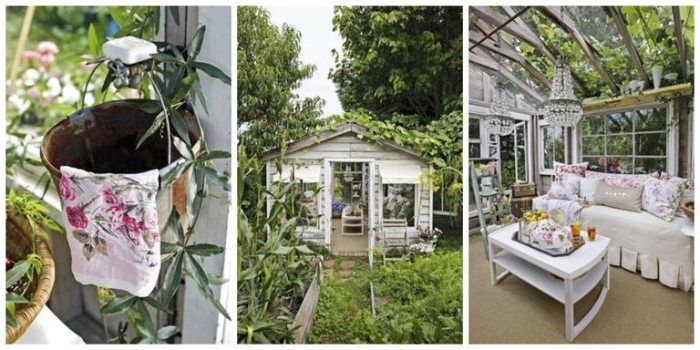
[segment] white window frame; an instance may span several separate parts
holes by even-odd
[[[671,101],[666,103],[654,102],[637,105],[632,108],[629,106],[622,108],[609,109],[586,114],[582,117],[587,118],[595,116],[608,115],[614,113],[630,112],[631,111],[656,108],[666,108],[666,122],[668,126],[666,141],[666,167],[665,171],[671,174],[678,174],[679,164],[679,132],[677,123],[672,123],[673,116],[675,113],[675,104]],[[579,156],[577,159],[583,159],[582,140],[582,135],[577,133],[579,142],[576,148],[578,151]],[[633,135],[637,133],[630,133]]]
[[[552,127],[546,120],[540,119],[538,126],[538,130],[537,147],[538,153],[539,175],[554,175],[554,168],[545,168],[545,161],[544,152],[545,148],[544,141],[544,128]],[[569,137],[566,128],[563,128],[564,144],[564,155],[565,159],[561,160],[554,159],[555,161],[564,163],[568,163],[567,155],[569,152]]]

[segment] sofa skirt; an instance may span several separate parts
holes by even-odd
[[[608,253],[608,257],[610,265],[615,266],[619,266],[631,272],[635,273],[639,272],[643,278],[657,280],[664,285],[673,288],[680,289],[687,292],[691,289],[693,282],[693,267],[683,266],[656,257],[652,255],[640,253],[631,249],[610,244]]]

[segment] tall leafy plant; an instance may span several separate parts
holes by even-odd
[[[271,190],[266,189],[262,183],[254,183],[251,187],[247,177],[258,178],[264,167],[255,159],[248,158],[241,147],[239,151],[238,188],[238,222],[237,255],[238,297],[238,343],[293,343],[296,328],[292,327],[294,316],[294,305],[298,305],[315,273],[312,262],[317,256],[296,234],[296,223],[299,218],[299,213],[294,200],[297,190],[296,185],[292,182],[276,186]],[[258,198],[254,219],[248,217],[241,206],[244,192],[253,192]],[[271,203],[269,215],[265,213],[268,199]],[[277,166],[281,172],[282,163],[278,159]]]
[[[188,226],[184,228],[180,223],[180,215],[174,206],[169,216],[167,229],[175,233],[175,243],[161,242],[161,254],[168,257],[166,270],[162,281],[148,297],[138,297],[129,294],[117,296],[113,291],[101,288],[98,292],[102,315],[126,314],[127,324],[119,324],[117,335],[109,340],[116,343],[164,343],[179,332],[176,326],[170,325],[158,328],[158,324],[150,317],[154,310],[170,313],[170,306],[181,285],[180,281],[185,276],[189,276],[195,281],[200,292],[223,316],[230,320],[228,312],[216,297],[212,287],[223,282],[218,276],[210,276],[202,266],[201,259],[223,253],[223,247],[206,243],[191,243],[203,200],[209,196],[209,185],[219,186],[225,193],[230,191],[229,174],[220,173],[214,168],[213,160],[231,157],[229,151],[209,150],[204,133],[197,143],[191,140],[180,109],[184,106],[190,106],[197,102],[207,114],[206,97],[199,80],[199,73],[203,72],[230,86],[230,77],[217,67],[198,60],[205,33],[205,27],[200,27],[184,48],[165,42],[157,43],[158,53],[151,55],[151,61],[139,68],[145,71],[139,83],[143,96],[154,99],[140,106],[144,111],[157,114],[153,123],[138,142],[137,149],[145,140],[164,128],[173,129],[173,143],[182,158],[161,179],[161,188],[168,188],[183,174],[191,170],[193,174],[187,178],[186,191],[186,211]],[[121,28],[114,37],[130,35],[149,40],[157,31],[161,16],[160,7],[109,8],[112,16]],[[92,28],[89,32],[89,45],[93,55],[98,56],[100,44]],[[120,77],[110,70],[102,86],[103,92]],[[175,9],[172,13],[176,23],[180,20]],[[95,62],[104,62],[107,57],[100,57]]]

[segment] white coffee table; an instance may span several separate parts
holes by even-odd
[[[518,229],[518,225],[514,224],[503,228],[488,235],[490,267],[492,285],[495,285],[509,275],[513,274],[563,304],[565,308],[565,337],[568,342],[572,342],[575,337],[581,333],[597,314],[601,308],[609,289],[609,266],[607,256],[610,239],[597,234],[595,241],[586,241],[584,245],[568,256],[553,257],[523,244],[512,239],[513,235]],[[589,293],[602,279],[603,287],[593,306],[578,324],[574,324],[574,304]],[[496,264],[506,270],[498,276],[496,270]],[[495,247],[503,248],[497,254]],[[559,276],[561,280],[553,277],[552,275]]]

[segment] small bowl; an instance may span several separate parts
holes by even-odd
[[[689,200],[682,203],[681,204],[681,209],[686,215],[690,220],[694,222],[694,202],[693,200]]]

